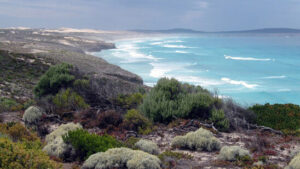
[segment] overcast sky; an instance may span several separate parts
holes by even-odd
[[[235,30],[276,27],[300,28],[300,0],[0,0],[0,27],[17,27],[19,26],[37,28],[58,28],[62,27],[85,28],[115,30],[146,29],[192,28],[191,29],[210,31]]]

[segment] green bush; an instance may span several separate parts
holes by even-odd
[[[122,144],[111,136],[108,135],[100,136],[96,134],[90,134],[89,132],[82,129],[81,129],[73,131],[69,131],[65,136],[64,134],[63,139],[65,143],[70,144],[75,148],[78,156],[79,156],[80,160],[84,160],[90,156],[91,155],[98,152],[103,152],[111,148],[119,147],[123,145]]]
[[[123,123],[123,127],[129,130],[133,130],[138,132],[140,134],[147,134],[152,131],[151,128],[152,125],[150,121],[136,110],[135,109],[131,109],[125,114]]]
[[[158,81],[156,85],[145,97],[142,104],[139,106],[139,110],[149,118],[156,122],[163,122],[167,123],[175,119],[180,118],[199,118],[208,119],[210,115],[210,110],[215,102],[215,100],[212,96],[208,91],[203,89],[199,86],[194,86],[186,84],[181,83],[175,79],[162,78]]]
[[[234,161],[245,158],[250,157],[250,155],[249,151],[242,148],[238,146],[223,146],[218,156],[218,159],[226,161]]]
[[[119,168],[138,169],[160,169],[161,162],[160,159],[155,156],[142,151],[137,150],[133,150],[126,148],[115,148],[105,151],[107,152],[102,152],[91,155],[84,163],[82,167],[82,169],[110,169]]]
[[[78,90],[82,90],[88,88],[89,88],[89,80],[83,79],[78,79],[73,82],[73,87]]]
[[[290,131],[295,131],[299,129],[300,129],[300,106],[292,104],[275,104],[273,105],[267,104],[263,105],[255,105],[251,107],[250,106],[250,110],[254,111],[257,116],[256,120],[257,124],[270,127],[278,130],[287,131],[292,130]]]
[[[221,146],[221,144],[219,140],[215,137],[214,138],[213,134],[209,131],[205,129],[201,128],[196,131],[187,133],[185,136],[176,136],[172,141],[172,147],[179,148],[185,148],[193,150],[202,151],[207,151],[211,152],[212,151],[219,150]]]
[[[144,96],[140,93],[134,93],[130,95],[123,95],[123,94],[118,96],[116,100],[116,103],[122,107],[127,109],[131,108],[135,108],[142,103],[143,97]]]
[[[40,80],[36,86],[34,90],[35,95],[39,97],[49,94],[56,94],[62,87],[66,87],[72,84],[72,83],[75,79],[75,76],[71,74],[73,67],[72,65],[64,63],[50,67],[48,71],[40,78]]]
[[[85,103],[84,99],[78,94],[70,89],[69,87],[68,89],[64,90],[62,90],[54,96],[53,100],[52,100],[57,109],[61,110],[62,111],[78,110],[85,109],[89,107],[89,105]]]
[[[7,169],[5,168],[10,169],[14,168],[19,169],[56,169],[61,168],[61,165],[51,160],[50,159],[40,148],[40,146],[35,146],[35,142],[12,142],[10,139],[1,137],[3,138],[0,138],[0,168]]]
[[[215,124],[214,125],[218,130],[223,131],[228,131],[228,130],[230,126],[229,121],[225,116],[225,114],[223,110],[212,109],[210,121],[211,121]]]

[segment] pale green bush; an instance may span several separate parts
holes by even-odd
[[[136,143],[135,142],[135,147],[136,147],[141,150],[148,153],[157,155],[158,153],[159,155],[159,148],[156,143],[152,142],[153,141],[147,140],[142,139],[140,140]]]
[[[284,168],[287,169],[300,169],[300,153],[297,153],[299,154],[295,156],[291,161],[287,167]]]
[[[106,151],[107,152],[102,152],[91,155],[84,163],[82,167],[82,169],[106,169],[119,168],[138,169],[160,169],[161,161],[155,156],[144,152],[139,150],[134,150],[127,148],[114,148]]]
[[[173,147],[184,148],[200,151],[212,151],[219,150],[221,146],[221,144],[219,140],[215,137],[213,135],[211,132],[202,128],[201,128],[196,131],[187,133],[185,136],[176,136],[172,141],[172,145]]]
[[[238,158],[246,156],[250,156],[250,155],[249,151],[242,148],[238,146],[223,146],[218,156],[218,159],[228,161],[236,161]]]
[[[31,125],[33,125],[37,123],[42,117],[42,116],[46,114],[42,109],[36,106],[30,106],[30,107],[26,109],[23,115],[23,119],[26,125],[26,126]]]
[[[80,124],[68,123],[69,124],[64,124],[58,127],[58,128],[48,135],[47,135],[45,140],[47,144],[46,145],[43,149],[43,150],[47,152],[48,155],[53,156],[64,159],[71,156],[75,154],[75,151],[73,147],[63,142],[62,136],[66,134],[70,131],[72,131],[78,129],[82,129],[82,127]]]

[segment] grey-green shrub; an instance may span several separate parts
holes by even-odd
[[[172,141],[172,147],[183,148],[200,151],[207,151],[211,152],[212,151],[219,150],[221,146],[221,144],[219,140],[215,137],[214,138],[213,134],[209,131],[205,129],[201,128],[196,131],[187,133],[185,136],[176,136]]]
[[[156,143],[153,142],[149,140],[142,139],[140,140],[136,143],[135,142],[135,147],[136,147],[141,150],[148,153],[157,155],[158,153],[159,155],[159,148]]]
[[[175,119],[180,118],[199,118],[208,119],[210,116],[210,110],[213,105],[215,100],[209,92],[205,90],[198,86],[194,86],[181,83],[175,79],[162,78],[158,81],[156,86],[144,97],[143,102],[139,107],[139,110],[147,117],[153,121],[167,123]]]
[[[75,149],[70,145],[66,145],[68,144],[64,143],[62,136],[66,134],[70,131],[76,130],[78,129],[82,129],[82,127],[80,124],[68,123],[69,124],[64,124],[60,126],[55,130],[51,133],[46,136],[45,142],[47,143],[43,150],[47,152],[48,155],[53,156],[64,159],[65,158],[68,156],[71,156],[75,154]]]
[[[300,169],[300,153],[297,154],[299,155],[297,155],[292,159],[287,167],[284,168],[287,169]]]
[[[138,169],[160,169],[161,163],[161,161],[155,156],[139,150],[134,150],[127,148],[114,148],[106,151],[107,152],[102,152],[91,155],[84,163],[82,167],[82,169],[108,169],[119,168]]]
[[[250,156],[250,155],[249,151],[238,146],[223,146],[218,156],[218,159],[226,161],[234,161],[238,160],[238,158],[246,156]]]
[[[46,114],[40,107],[34,106],[30,106],[30,107],[26,109],[23,115],[23,118],[22,118],[25,123],[26,127],[27,126],[35,125],[42,117],[42,116]]]

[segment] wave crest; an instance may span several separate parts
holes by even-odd
[[[221,79],[221,80],[227,83],[235,85],[241,85],[247,88],[253,89],[254,88],[258,86],[257,84],[248,84],[247,82],[243,81],[238,81],[234,80],[224,77],[222,78]]]
[[[267,58],[260,58],[246,57],[235,57],[224,55],[225,59],[237,60],[248,61],[270,61],[273,59]],[[274,62],[274,59],[273,60]]]

